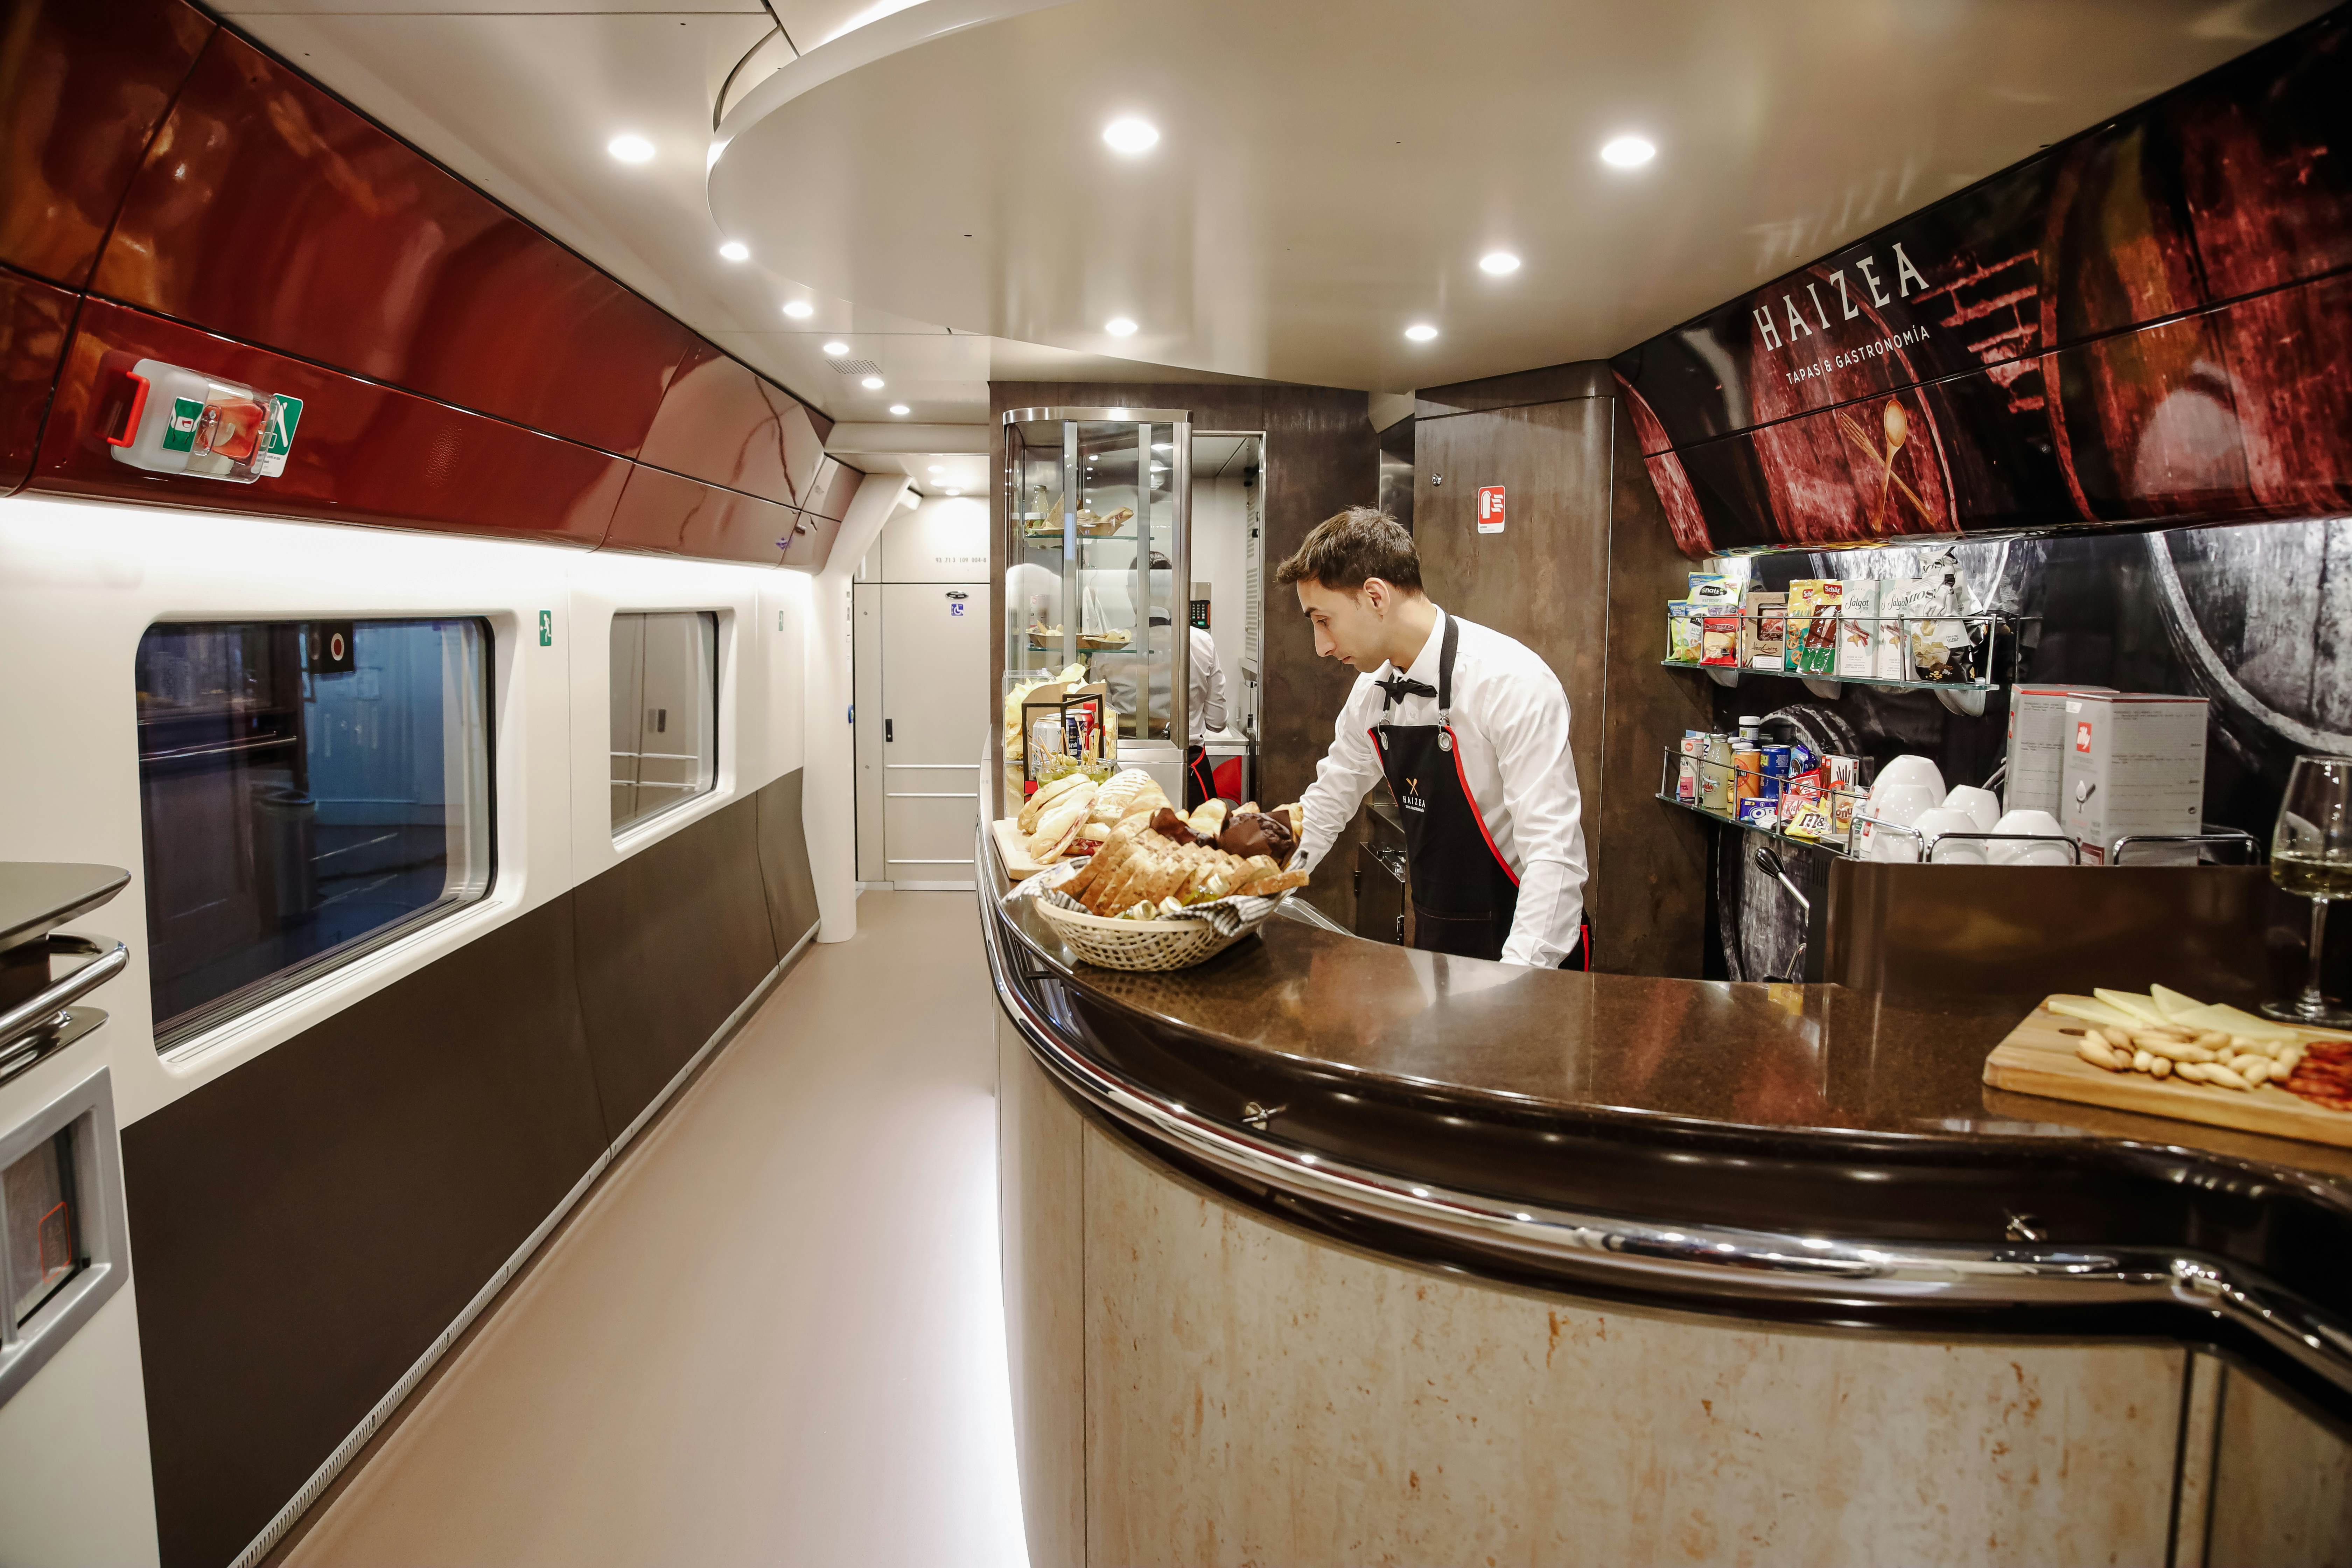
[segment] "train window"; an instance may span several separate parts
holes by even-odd
[[[174,623],[150,626],[138,647],[136,678],[150,973],[159,1050],[486,894],[494,871],[488,625],[478,619]]]
[[[711,791],[715,787],[718,725],[717,615],[709,612],[616,613],[611,630],[610,751],[612,827],[616,837],[627,828]]]

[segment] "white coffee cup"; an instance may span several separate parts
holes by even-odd
[[[2030,836],[2052,841],[2045,844],[2010,842],[1990,844],[1989,858],[1991,864],[2010,866],[2072,866],[2074,862],[2063,828],[2051,814],[2040,810],[2021,809],[2008,812],[1996,822],[1993,831],[1999,834]]]
[[[1972,839],[1956,841],[1939,848],[1939,841],[1948,834],[1973,834],[1983,831],[1969,813],[1947,805],[1926,810],[1913,824],[1927,839],[1927,858],[1934,864],[1984,864],[1984,844]]]
[[[1999,797],[1991,791],[1975,786],[1960,785],[1950,789],[1942,803],[1944,807],[1966,812],[1977,824],[1975,832],[1991,832],[2002,814]]]
[[[1881,767],[1872,790],[1874,799],[1881,791],[1895,787],[1925,786],[1933,793],[1932,805],[1944,804],[1946,789],[1939,769],[1931,758],[1907,753],[1894,757]]]
[[[1897,783],[1891,785],[1883,784],[1874,789],[1860,816],[1872,819],[1866,848],[1867,858],[1895,863],[1911,863],[1920,858],[1920,840],[1909,834],[1893,831],[1888,827],[1915,827],[1922,816],[1937,808],[1937,792],[1927,783]]]

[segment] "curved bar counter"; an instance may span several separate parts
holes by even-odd
[[[1996,1091],[1980,1082],[1984,1057],[2035,1000],[2003,996],[1904,1005],[1841,987],[1738,984],[1525,970],[1359,940],[1303,909],[1196,969],[1154,976],[1081,965],[1008,884],[983,830],[982,929],[1002,1012],[1008,1289],[1024,1477],[1037,1561],[1315,1559],[1295,1538],[1251,1534],[1266,1505],[1244,1465],[1145,1463],[1116,1436],[1201,1425],[1202,1367],[1255,1321],[1282,1363],[1307,1354],[1362,1289],[1329,1295],[1338,1257],[1494,1303],[1549,1297],[1548,1371],[1567,1318],[1622,1332],[1628,1306],[1654,1340],[1642,1358],[1699,1366],[1749,1356],[1759,1334],[1811,1369],[1769,1407],[1804,1407],[1818,1379],[1850,1381],[1860,1355],[1928,1408],[1982,1406],[2000,1379],[2041,1377],[2072,1414],[2056,1450],[2065,1514],[2164,1493],[2121,1537],[2187,1563],[2184,1531],[2256,1552],[2276,1548],[2277,1498],[2256,1506],[2211,1465],[2225,1407],[2237,1450],[2256,1444],[2297,1473],[2345,1472],[2352,1454],[2334,1434],[2352,1417],[2352,1152]],[[1405,1551],[1433,1470],[1471,1460],[1446,1441],[1428,1467],[1349,1487],[1361,1552]],[[1171,1201],[1228,1239],[1182,1269],[1110,1290],[1098,1262],[1160,1228],[1147,1210]],[[1039,1323],[1074,1310],[1085,1321],[1077,1518],[1053,1475],[1053,1333]],[[1303,1400],[1282,1419],[1338,1422],[1326,1445],[1359,1447],[1410,1415]],[[1055,1184],[1043,1126],[1086,1121],[1085,1170]],[[2112,1456],[2143,1447],[2165,1476],[2095,1475],[2075,1451],[2084,1440]],[[1054,1226],[1073,1226],[1084,1291],[1056,1306]],[[1950,1480],[1999,1526],[2019,1487],[1979,1475]],[[1619,1372],[1580,1397],[1648,1406],[1654,1374]],[[2071,1560],[2074,1548],[2012,1518],[2011,1542],[2038,1560]],[[1316,1490],[1295,1478],[1275,1484],[1286,1519]],[[1104,1181],[1127,1192],[1118,1226],[1104,1213]],[[1680,1488],[1707,1497],[1721,1465]],[[1999,1364],[1958,1373],[1972,1346]],[[1654,1438],[1646,1418],[1616,1445]],[[1970,1560],[1969,1548],[1905,1560]]]

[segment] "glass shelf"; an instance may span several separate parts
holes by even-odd
[[[1065,537],[1060,533],[1029,533],[1024,531],[1022,538],[1028,548],[1059,550],[1065,546]],[[1106,534],[1081,533],[1078,537],[1080,544],[1117,542],[1135,542],[1138,537],[1133,531]]]
[[[1661,793],[1654,798],[1717,824],[1788,843],[1820,850],[1843,858],[1857,858],[1850,850],[1832,840],[1804,837],[1786,833],[1778,824],[1769,825],[1742,821],[1720,812]]]

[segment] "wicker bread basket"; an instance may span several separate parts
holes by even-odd
[[[1100,967],[1150,973],[1174,971],[1200,963],[1255,931],[1289,895],[1247,902],[1255,906],[1250,917],[1225,931],[1206,919],[1140,920],[1105,917],[1066,908],[1036,895],[1056,888],[1077,871],[1083,861],[1061,862],[1025,880],[1005,897],[1034,897],[1038,910],[1079,960]]]

